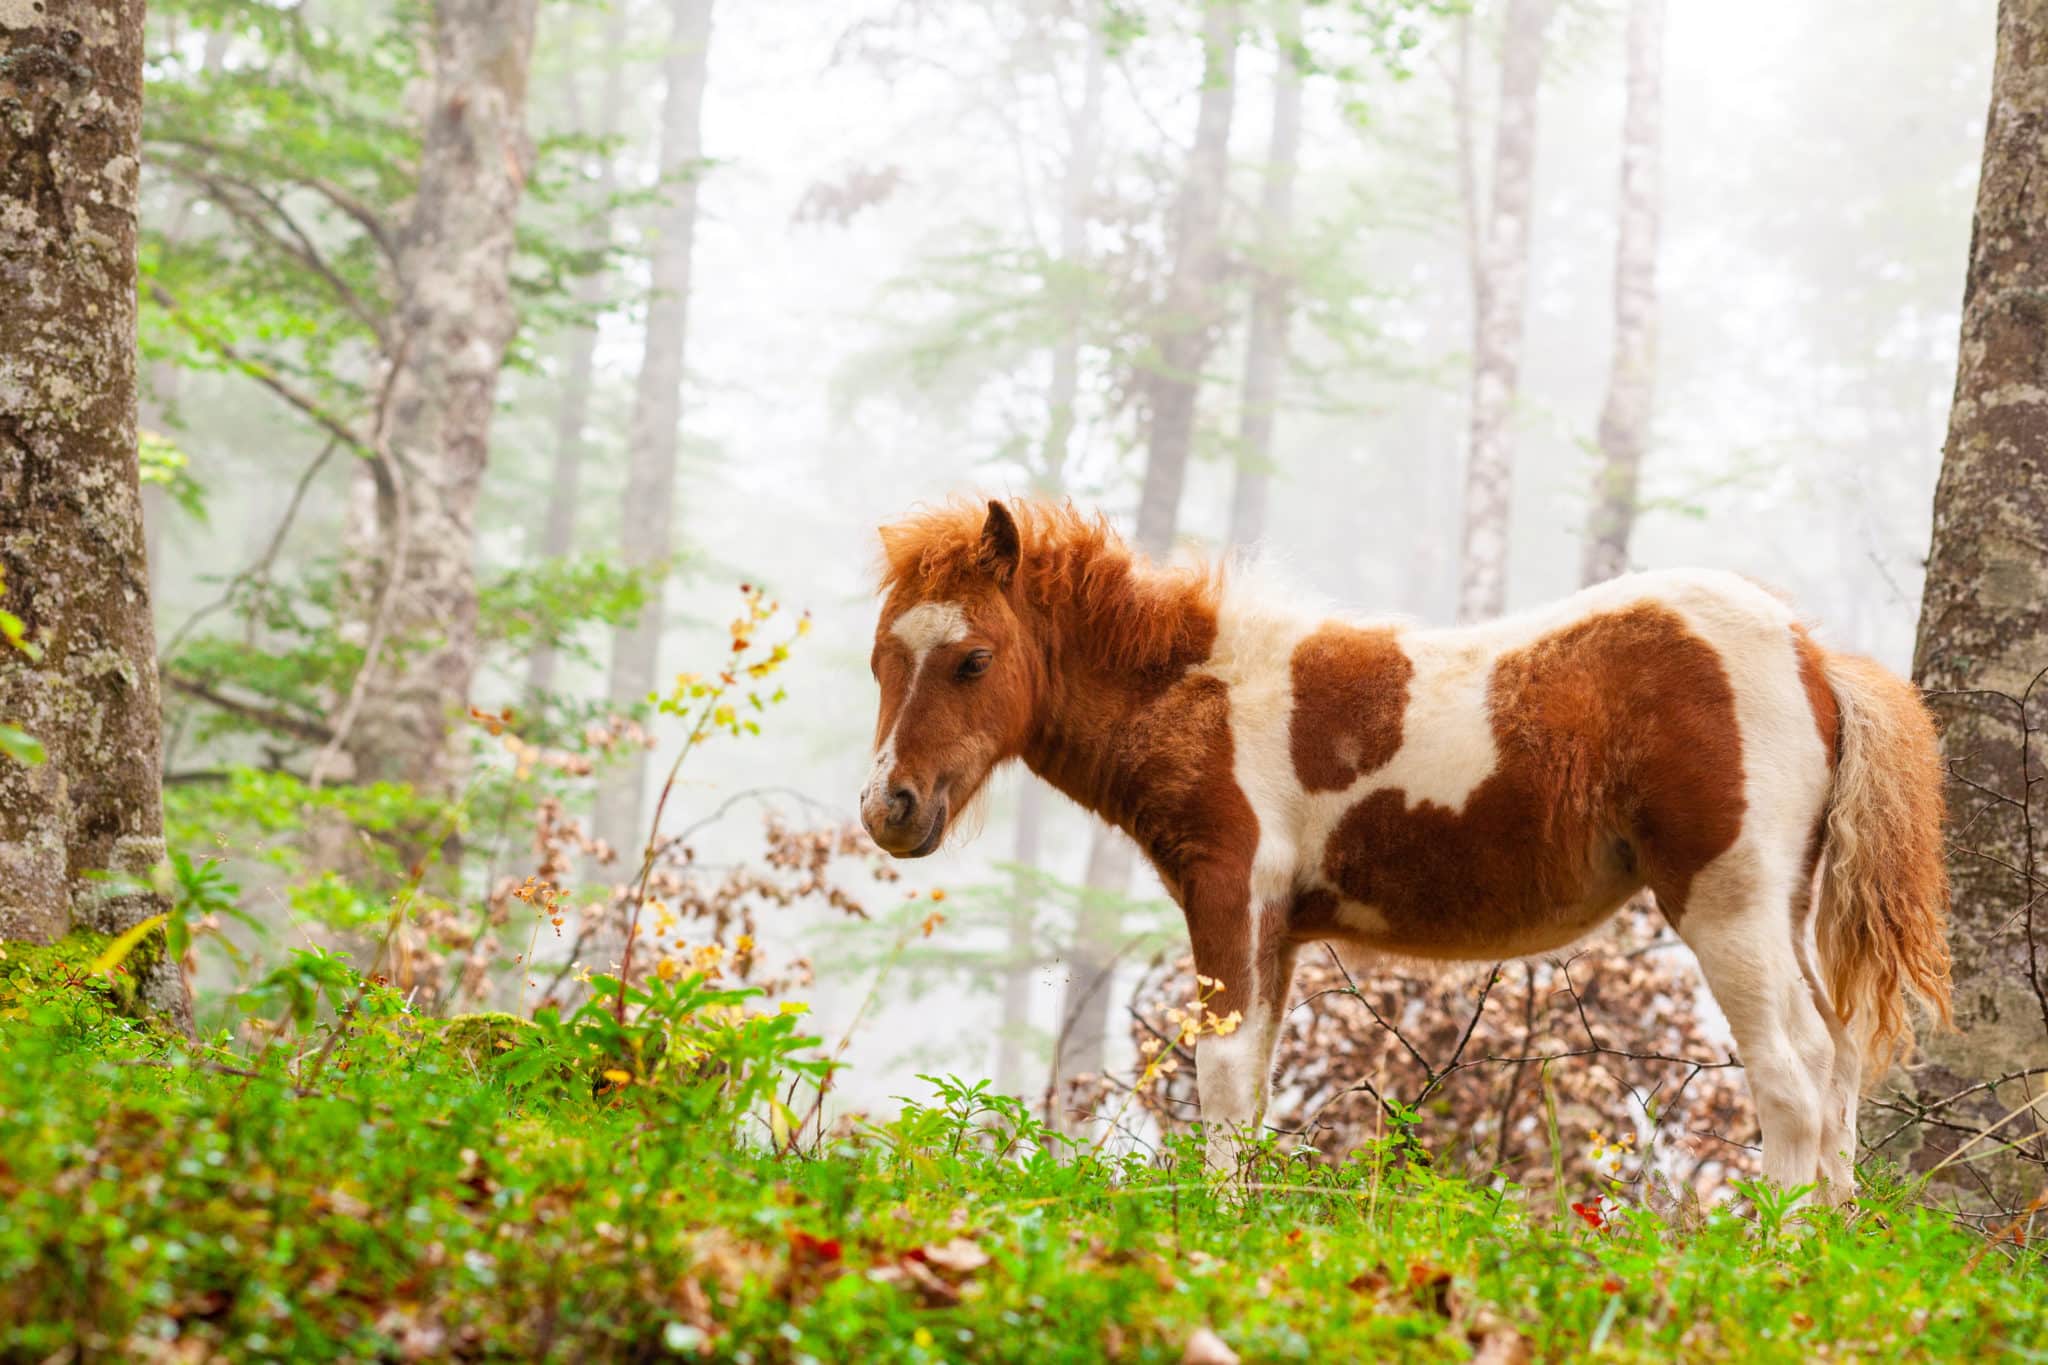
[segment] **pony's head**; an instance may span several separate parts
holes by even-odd
[[[883,530],[885,597],[870,662],[881,693],[874,763],[860,800],[863,823],[878,845],[897,857],[922,857],[941,845],[950,819],[971,804],[995,766],[1021,753],[1032,729],[1046,670],[1018,584],[1022,547],[1018,524],[1004,504],[991,501],[985,510],[953,505]]]

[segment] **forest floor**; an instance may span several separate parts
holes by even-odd
[[[0,1361],[333,1359],[859,1361],[1583,1360],[2048,1359],[2048,1273],[2037,1250],[1990,1245],[1895,1189],[1867,1194],[1857,1215],[1793,1211],[1761,1188],[1750,1203],[1668,1216],[1591,1197],[1574,1211],[1525,1191],[1437,1174],[1391,1139],[1337,1168],[1275,1153],[1220,1190],[1188,1148],[1128,1157],[1059,1149],[1017,1104],[953,1082],[919,1082],[928,1099],[817,1139],[795,1095],[819,1074],[802,1014],[687,981],[654,985],[624,1026],[602,1005],[569,1020],[485,1017],[452,1027],[414,1018],[393,996],[313,953],[244,1002],[264,1041],[191,1046],[123,1016],[108,974],[76,956],[60,967],[13,945],[0,965]]]

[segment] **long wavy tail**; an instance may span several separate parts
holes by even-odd
[[[1909,997],[1944,1025],[1950,1025],[1950,958],[1946,930],[1950,893],[1943,857],[1943,770],[1932,718],[1915,687],[1869,659],[1828,651],[1823,668],[1841,711],[1840,750],[1827,822],[1816,934],[1822,970],[1836,1010],[1862,1047],[1864,1084],[1875,1084],[1914,1038]]]

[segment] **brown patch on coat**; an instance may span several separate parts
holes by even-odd
[[[1795,624],[1792,628],[1800,678],[1814,717],[1817,733],[1826,752],[1829,766],[1832,771],[1839,761],[1840,710],[1838,701],[1826,677],[1825,652],[1811,637],[1804,627]]]
[[[1342,791],[1358,778],[1383,766],[1399,751],[1413,665],[1401,648],[1396,630],[1327,623],[1299,643],[1292,654],[1293,709],[1290,721],[1290,748],[1295,771],[1305,791]]]
[[[1497,659],[1490,677],[1488,707],[1498,763],[1457,812],[1428,801],[1412,806],[1399,788],[1372,792],[1345,812],[1325,847],[1321,872],[1343,898],[1373,907],[1388,925],[1372,946],[1433,958],[1492,957],[1514,944],[1561,944],[1594,926],[1643,884],[1655,890],[1667,916],[1677,919],[1694,876],[1736,841],[1744,807],[1741,747],[1732,686],[1717,652],[1665,607],[1643,604],[1576,623]],[[1335,918],[1329,907],[1303,905],[1303,914]]]

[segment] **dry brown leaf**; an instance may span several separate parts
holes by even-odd
[[[1533,1359],[1533,1351],[1527,1338],[1512,1329],[1501,1328],[1487,1332],[1475,1342],[1474,1365],[1528,1365]]]
[[[956,1276],[965,1276],[988,1265],[991,1259],[976,1243],[964,1238],[956,1237],[942,1245],[936,1244],[923,1247],[919,1253],[924,1261],[940,1270]]]
[[[1180,1365],[1238,1365],[1240,1357],[1215,1332],[1205,1327],[1197,1330],[1189,1337],[1180,1360]]]

